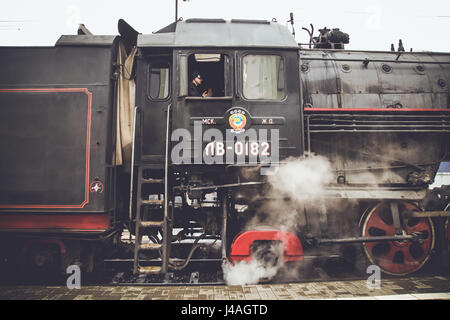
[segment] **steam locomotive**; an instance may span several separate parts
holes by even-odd
[[[124,21],[119,21],[119,36],[96,36],[84,28],[76,35],[63,35],[53,47],[0,47],[0,76],[0,244],[2,257],[20,261],[41,270],[55,265],[62,270],[73,263],[92,271],[98,262],[121,246],[123,229],[130,230],[134,274],[161,274],[184,269],[194,260],[239,263],[261,258],[265,263],[301,262],[308,253],[329,254],[331,248],[349,260],[354,259],[349,248],[361,248],[368,263],[377,265],[387,274],[404,275],[418,271],[433,256],[444,257],[442,264],[448,263],[448,193],[443,190],[428,191],[441,162],[449,159],[450,135],[450,53],[348,51],[331,30],[322,30],[314,48],[300,47],[287,28],[272,20],[181,19],[154,33],[140,34]],[[272,183],[287,164],[313,160],[318,157],[328,163],[326,182],[320,184],[320,194],[307,193],[313,182],[304,179],[307,172],[319,172],[314,161],[302,174],[293,170],[281,184],[295,186],[291,193],[282,192]],[[192,72],[202,76],[211,95],[207,97],[188,96]],[[276,218],[292,217],[287,224],[278,224]]]

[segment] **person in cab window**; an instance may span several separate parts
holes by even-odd
[[[204,90],[202,85],[203,81],[203,78],[199,72],[193,72],[191,78],[192,79],[189,85],[188,95],[190,96],[197,97],[211,97],[212,95],[212,89]]]

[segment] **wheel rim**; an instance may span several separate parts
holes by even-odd
[[[424,235],[422,243],[406,241],[375,242],[365,243],[363,245],[366,254],[371,263],[379,266],[383,272],[393,275],[404,275],[412,273],[419,270],[427,261],[434,246],[435,237],[433,224],[429,218],[413,218],[407,219],[403,218],[403,234],[410,234],[416,232],[423,232]],[[374,207],[365,217],[362,232],[363,237],[380,236],[394,236],[395,232],[389,202],[382,202]],[[399,202],[399,213],[406,211],[422,211],[416,206],[407,202]]]

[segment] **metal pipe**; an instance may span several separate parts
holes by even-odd
[[[137,119],[137,114],[139,110],[139,106],[135,106],[134,111],[133,133],[132,148],[131,170],[130,189],[130,197],[129,202],[130,200],[129,207],[129,220],[132,221],[132,217],[133,199],[133,194],[134,176],[135,156],[136,131],[137,125],[136,123]]]
[[[395,63],[401,63],[422,64],[450,64],[450,62],[425,61],[419,61],[413,60],[409,61],[397,60],[392,60],[372,59],[374,60],[369,59],[370,62],[374,62]],[[338,58],[334,59],[324,58],[315,58],[311,57],[311,58],[303,56],[302,57],[303,61],[307,60],[312,61],[331,61],[352,62],[364,62],[366,58],[356,59],[350,59]]]
[[[441,114],[410,114],[413,112],[418,112],[409,110],[405,111],[401,109],[396,110],[395,112],[405,112],[407,113],[395,114],[362,114],[342,113],[339,109],[335,108],[340,113],[335,113],[332,111],[326,110],[325,112],[320,110],[309,111],[307,107],[303,110],[312,118],[328,117],[326,116],[332,117],[331,119],[339,117],[346,117],[359,118],[368,117],[388,119],[405,118],[419,118],[417,119],[431,118],[442,119],[443,116],[449,118],[448,113],[448,109],[442,109],[442,111],[435,108],[433,112],[444,112],[445,114],[439,113]],[[393,109],[385,109],[379,108],[376,112],[388,112]],[[322,113],[317,113],[315,112],[324,112]],[[361,111],[360,109],[356,111]]]
[[[205,236],[201,239],[206,240],[217,240],[221,239],[221,238],[214,236]],[[186,236],[182,238],[184,239],[182,240],[194,240],[198,238],[199,237],[191,236]]]
[[[328,127],[349,128],[366,127],[374,128],[377,127],[381,128],[398,127],[404,127],[409,128],[407,127],[416,128],[416,127],[423,128],[441,128],[450,129],[450,123],[448,124],[437,124],[419,125],[415,123],[409,124],[360,124],[356,122],[357,123],[351,124],[311,124],[311,127],[316,128],[323,127],[327,128]]]
[[[307,140],[307,150],[310,154],[311,150],[311,137],[310,135],[311,131],[310,124],[310,120],[311,116],[307,115],[309,116],[306,116],[306,122]]]
[[[244,182],[242,183],[237,183],[231,184],[219,185],[200,187],[195,187],[189,188],[189,190],[194,191],[198,191],[213,190],[231,188],[236,187],[249,186],[253,186],[265,184],[262,182]]]
[[[178,21],[178,0],[175,0],[175,22]]]
[[[409,218],[414,217],[420,218],[427,217],[431,217],[435,218],[442,217],[450,217],[450,211],[415,211],[413,212],[406,212],[405,211],[404,216]]]
[[[418,236],[419,235],[407,235],[403,236],[391,236],[357,237],[350,238],[334,239],[318,239],[317,242],[319,245],[324,244],[328,244],[351,243],[360,243],[373,242],[396,241],[413,241],[417,240]]]
[[[298,66],[299,93],[299,101],[301,106],[303,105],[304,101],[304,94],[303,90],[304,90],[302,83],[302,77],[303,77],[300,66],[299,68]],[[301,150],[300,154],[303,155],[305,151],[305,134],[304,130],[301,130]],[[300,123],[304,123],[304,108],[301,107],[299,117],[300,115]],[[300,53],[301,52],[297,51],[297,59],[299,62],[300,65],[301,63],[301,58]]]
[[[311,49],[303,48],[299,51],[310,53],[308,52],[324,53],[322,52],[330,53],[328,52],[334,53],[338,52],[339,54],[340,52],[347,53],[378,53],[389,54],[394,55],[396,52],[381,50],[383,51],[377,50],[350,50],[336,49],[314,48]],[[416,51],[412,52],[415,55],[421,55],[430,56],[430,53],[431,53],[435,56],[446,56],[450,55],[446,52],[425,52]],[[303,45],[309,45],[304,43],[299,43]],[[412,53],[410,52],[404,52],[407,53]]]
[[[221,237],[222,255],[222,259],[223,263],[226,262],[227,258],[227,254],[226,249],[227,243],[226,239],[227,235],[227,228],[228,210],[227,195],[228,194],[224,193],[222,199],[222,210],[223,208],[222,215],[222,228]]]
[[[342,118],[334,119],[330,117],[313,117],[312,124],[316,125],[323,124],[333,124],[352,125],[359,124],[357,125],[365,124],[369,125],[373,124],[374,125],[381,124],[392,125],[400,123],[403,124],[411,124],[434,125],[441,125],[441,126],[450,124],[450,118],[444,116],[439,119],[438,117],[434,118],[423,119],[415,118],[404,118],[399,117],[392,119],[387,119],[373,118],[375,119],[366,118],[358,119],[357,117],[349,118]]]
[[[350,130],[345,130],[341,129],[343,130],[310,130],[311,133],[353,133],[357,132],[364,133],[372,133],[379,132],[388,133],[392,132],[413,133],[435,133],[450,132],[450,130],[360,130],[356,129]]]
[[[170,244],[170,239],[172,236],[172,228],[168,226],[169,220],[168,204],[169,190],[168,172],[169,168],[169,150],[170,132],[171,108],[172,104],[169,104],[167,108],[166,124],[165,151],[165,156],[164,179],[164,214],[163,235],[164,235],[162,251],[163,251],[163,255],[162,272],[166,273],[168,268],[170,251],[168,247]],[[168,234],[170,230],[170,235]]]

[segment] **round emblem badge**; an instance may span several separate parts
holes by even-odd
[[[103,183],[99,181],[95,181],[91,183],[90,188],[90,192],[95,193],[103,193]]]
[[[241,113],[234,113],[236,114],[231,114],[229,118],[229,123],[235,133],[243,132],[246,124],[247,123],[247,119],[245,115]]]

